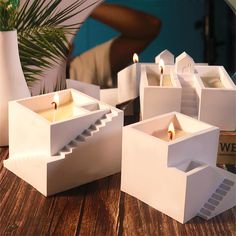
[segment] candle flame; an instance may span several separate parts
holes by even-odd
[[[175,135],[175,129],[173,123],[171,122],[168,128],[168,134],[169,140],[173,140],[173,139]]]
[[[50,104],[54,104],[54,108],[55,110],[58,109],[59,103],[59,94],[56,92],[53,98],[53,102]]]
[[[134,63],[138,63],[139,61],[139,55],[138,57],[137,53],[134,53],[133,57],[133,61]]]
[[[163,60],[164,59],[160,59],[159,63],[161,74],[165,73],[164,72],[164,68],[165,64]]]

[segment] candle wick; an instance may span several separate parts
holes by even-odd
[[[162,66],[161,67],[161,74],[165,73],[164,72],[164,70]]]
[[[168,136],[169,140],[173,140],[173,132],[172,131],[168,131]]]
[[[57,110],[58,106],[56,102],[53,102],[50,104],[54,105],[54,109]]]

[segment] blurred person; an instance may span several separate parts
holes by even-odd
[[[161,20],[147,13],[146,13],[119,5],[111,4],[105,4],[100,5],[92,12],[91,17],[107,25],[120,32],[120,35],[87,51],[76,57],[71,59],[70,64],[70,78],[84,82],[98,85],[102,88],[108,88],[115,87],[117,83],[117,73],[131,63],[134,52],[140,54],[159,34],[161,26]]]

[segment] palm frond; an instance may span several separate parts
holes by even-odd
[[[58,9],[62,0],[56,0],[49,2],[42,0],[33,1],[31,0],[26,0],[15,17],[15,27],[18,32],[19,50],[20,58],[27,83],[31,85],[39,76],[43,75],[43,71],[54,66],[61,60],[66,60],[69,52],[69,43],[66,37],[67,34],[73,34],[75,29],[79,29],[81,22],[70,24],[66,23],[67,20],[97,3],[96,1],[87,6],[82,6],[87,0],[76,0],[70,5],[62,10]]]

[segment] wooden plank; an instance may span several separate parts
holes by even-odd
[[[124,218],[122,222],[122,229],[119,231],[120,235],[130,236],[157,235],[167,235],[165,236],[174,235],[180,236],[185,235],[192,235],[190,236],[199,235],[199,236],[206,235],[236,235],[236,220],[235,215],[236,211],[236,207],[225,212],[207,221],[199,217],[194,218],[185,224],[182,224],[165,215],[144,203],[129,195],[122,192],[122,198],[124,198],[124,201],[122,209],[124,212]]]
[[[120,174],[115,175],[56,195],[51,197],[46,198],[25,182],[4,168],[2,164],[4,159],[8,158],[8,148],[3,148],[0,152],[0,235],[38,235],[85,235],[108,236],[123,235],[127,236],[160,235],[236,235],[236,207],[233,208],[208,221],[196,217],[187,223],[183,225],[133,197],[124,193],[120,193]]]
[[[117,235],[117,228],[119,208],[120,188],[120,176],[119,174],[95,182],[88,185],[86,193],[86,197],[84,202],[82,219],[79,225],[78,230],[79,235]]]
[[[0,154],[1,165],[0,166],[0,228],[0,235],[76,235],[108,235],[115,235],[117,230],[118,212],[119,208],[120,180],[120,174],[116,175],[64,192],[51,197],[46,198],[25,182],[4,168],[2,164],[4,159],[8,157],[8,149],[3,149]]]

